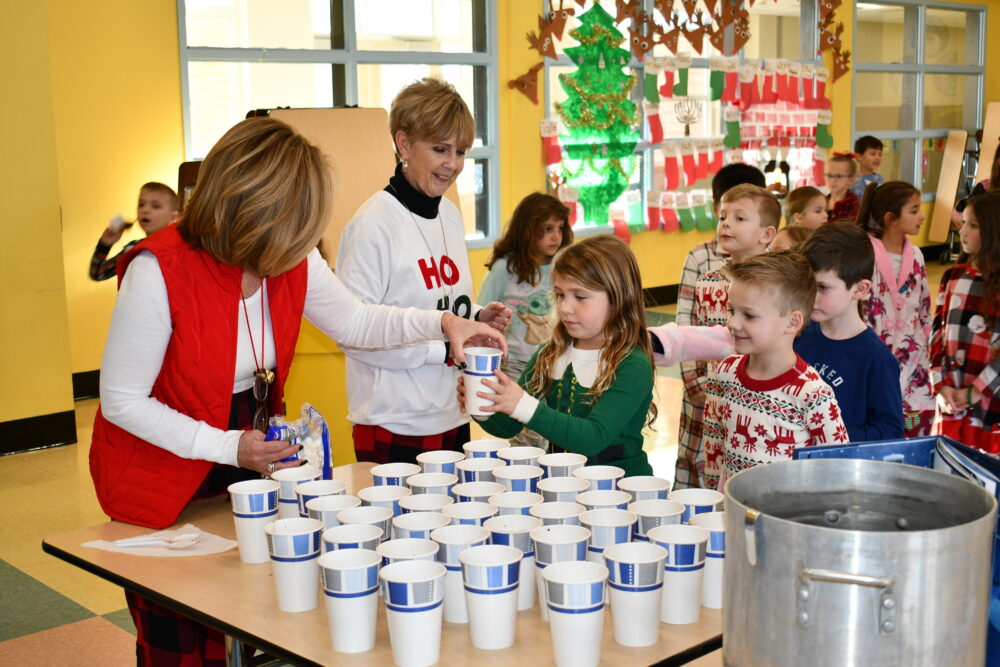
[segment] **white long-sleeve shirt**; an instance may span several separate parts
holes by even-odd
[[[153,444],[164,448],[180,457],[236,465],[238,440],[242,432],[221,430],[182,414],[150,396],[172,334],[172,327],[166,286],[155,255],[142,251],[130,264],[122,282],[113,313],[101,367],[100,391],[102,412],[110,422]],[[308,272],[304,316],[326,334],[339,343],[361,348],[375,349],[442,338],[440,322],[442,313],[363,304],[347,290],[326,264],[316,249],[308,255]],[[251,335],[259,359],[261,352],[261,299],[266,297],[262,288],[246,299],[246,315],[240,302],[231,316],[239,319],[234,394],[251,388],[256,367],[251,347]],[[264,308],[264,368],[275,368],[276,360],[269,312]]]

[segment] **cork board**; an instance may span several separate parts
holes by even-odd
[[[269,115],[288,124],[319,147],[327,157],[330,165],[334,187],[334,203],[329,224],[319,244],[320,250],[329,265],[334,266],[342,232],[359,207],[376,192],[384,188],[395,169],[394,146],[390,135],[387,110],[379,108],[339,108],[335,109],[274,109]],[[459,207],[457,190],[454,184],[445,195]]]
[[[952,213],[955,205],[957,189],[960,181],[965,148],[968,136],[968,132],[964,130],[949,131],[946,141],[941,166],[935,199],[932,210],[930,226],[928,232],[928,240],[934,242],[947,242]]]

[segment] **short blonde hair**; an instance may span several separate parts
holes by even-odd
[[[753,201],[759,212],[761,228],[772,227],[777,229],[780,224],[781,216],[781,207],[776,197],[764,188],[746,183],[735,186],[726,191],[721,197],[720,204],[733,202],[748,199]]]
[[[847,164],[850,171],[849,175],[852,176],[856,175],[858,168],[858,163],[853,154],[836,154],[829,158],[828,159],[828,163],[838,163]]]
[[[803,314],[803,328],[809,320],[817,292],[817,285],[812,267],[804,256],[796,251],[786,250],[754,256],[747,260],[736,264],[723,267],[723,275],[733,283],[738,282],[757,287],[761,292],[773,295],[779,313],[783,316],[797,310]]]
[[[455,135],[460,148],[470,148],[475,138],[475,121],[463,99],[452,84],[428,76],[407,86],[398,93],[391,104],[389,120],[391,134],[394,142],[399,131],[404,131],[411,140],[442,141]]]
[[[817,198],[825,198],[825,196],[819,189],[809,186],[805,186],[794,189],[788,193],[785,199],[785,216],[786,224],[790,226],[795,224],[793,220],[794,215],[803,213],[810,202]]]
[[[232,127],[212,148],[201,165],[198,180],[178,227],[184,239],[192,246],[205,251],[220,262],[237,266],[258,276],[274,276],[289,270],[304,259],[317,244],[328,222],[332,201],[332,186],[326,161],[318,148],[283,122],[274,119],[257,117],[245,120]]]

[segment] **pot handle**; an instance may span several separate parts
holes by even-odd
[[[757,522],[761,514],[759,511],[748,508],[745,512],[744,521],[744,526],[747,558],[749,563],[753,566],[757,565],[758,556],[757,533],[758,535]]]
[[[878,608],[878,623],[879,633],[883,635],[891,633],[896,629],[896,604],[893,591],[895,582],[892,577],[865,575],[832,570],[812,568],[804,568],[798,573],[799,584],[797,592],[797,620],[800,625],[807,626],[811,623],[814,602],[816,582],[853,585],[881,589]]]

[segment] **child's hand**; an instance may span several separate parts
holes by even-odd
[[[457,398],[460,409],[460,413],[465,414],[466,412],[466,388],[464,384],[464,375],[459,374],[457,385]]]
[[[505,331],[511,320],[512,312],[508,307],[499,302],[491,302],[478,313],[478,321],[489,325],[501,332]]]
[[[495,370],[494,374],[498,380],[494,381],[484,379],[483,384],[495,391],[496,395],[483,392],[479,392],[479,396],[487,400],[493,401],[493,405],[484,406],[483,412],[499,412],[511,415],[524,393],[523,389],[509,377],[500,370]]]
[[[965,390],[946,386],[942,386],[938,393],[938,402],[941,409],[945,414],[956,414],[966,409],[968,405],[965,399]]]
[[[109,247],[114,245],[124,234],[124,227],[116,227],[112,225],[109,225],[102,234],[100,238],[100,243]]]

